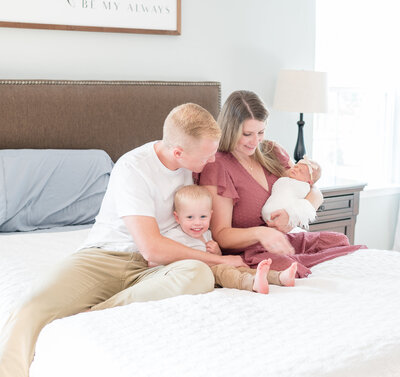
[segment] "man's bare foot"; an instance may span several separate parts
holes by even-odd
[[[268,294],[269,292],[269,286],[268,282],[267,277],[272,261],[271,259],[267,259],[260,262],[257,267],[257,271],[255,276],[254,279],[253,291],[264,294]]]
[[[292,263],[290,267],[289,267],[285,270],[280,272],[279,277],[279,279],[282,285],[285,286],[291,287],[295,285],[295,278],[297,270],[297,262],[293,262],[295,263]]]

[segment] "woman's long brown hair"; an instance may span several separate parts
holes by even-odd
[[[243,131],[243,124],[246,120],[253,119],[266,123],[269,113],[262,100],[254,92],[241,90],[233,92],[228,98],[223,106],[219,115],[217,121],[222,130],[222,134],[219,146],[219,150],[223,152],[232,152],[236,146]],[[285,175],[285,170],[275,153],[275,149],[276,143],[272,141],[264,140],[257,148],[254,155],[254,159],[267,169],[271,173],[279,177]]]

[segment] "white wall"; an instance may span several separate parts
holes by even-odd
[[[360,204],[359,213],[356,226],[355,239],[355,244],[366,244],[369,248],[386,249],[392,249],[394,240],[395,229],[399,212],[400,194],[376,195],[372,192],[362,192],[360,196]]]
[[[313,69],[314,61],[314,28],[315,0],[182,0],[182,36],[170,36],[129,34],[0,28],[0,77],[7,79],[69,79],[174,80],[210,80],[222,82],[222,100],[234,90],[247,89],[256,91],[265,101],[269,107],[272,103],[276,77],[280,68]],[[268,136],[277,140],[291,152],[294,148],[297,132],[297,115],[286,113],[272,113]],[[311,150],[311,127],[307,127],[306,135]]]

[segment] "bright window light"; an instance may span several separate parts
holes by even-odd
[[[400,183],[400,36],[400,24],[397,19],[400,12],[400,0],[363,1],[359,0],[316,0],[316,70],[328,72],[329,88],[329,114],[315,115],[314,124],[313,158],[320,162],[325,172],[340,178],[353,179],[366,182],[370,188],[386,186]]]

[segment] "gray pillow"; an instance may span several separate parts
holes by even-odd
[[[19,150],[0,150],[0,232],[25,231],[49,228],[60,226],[92,223],[99,210],[108,182],[113,163],[107,153],[101,150],[44,150],[23,149]]]

